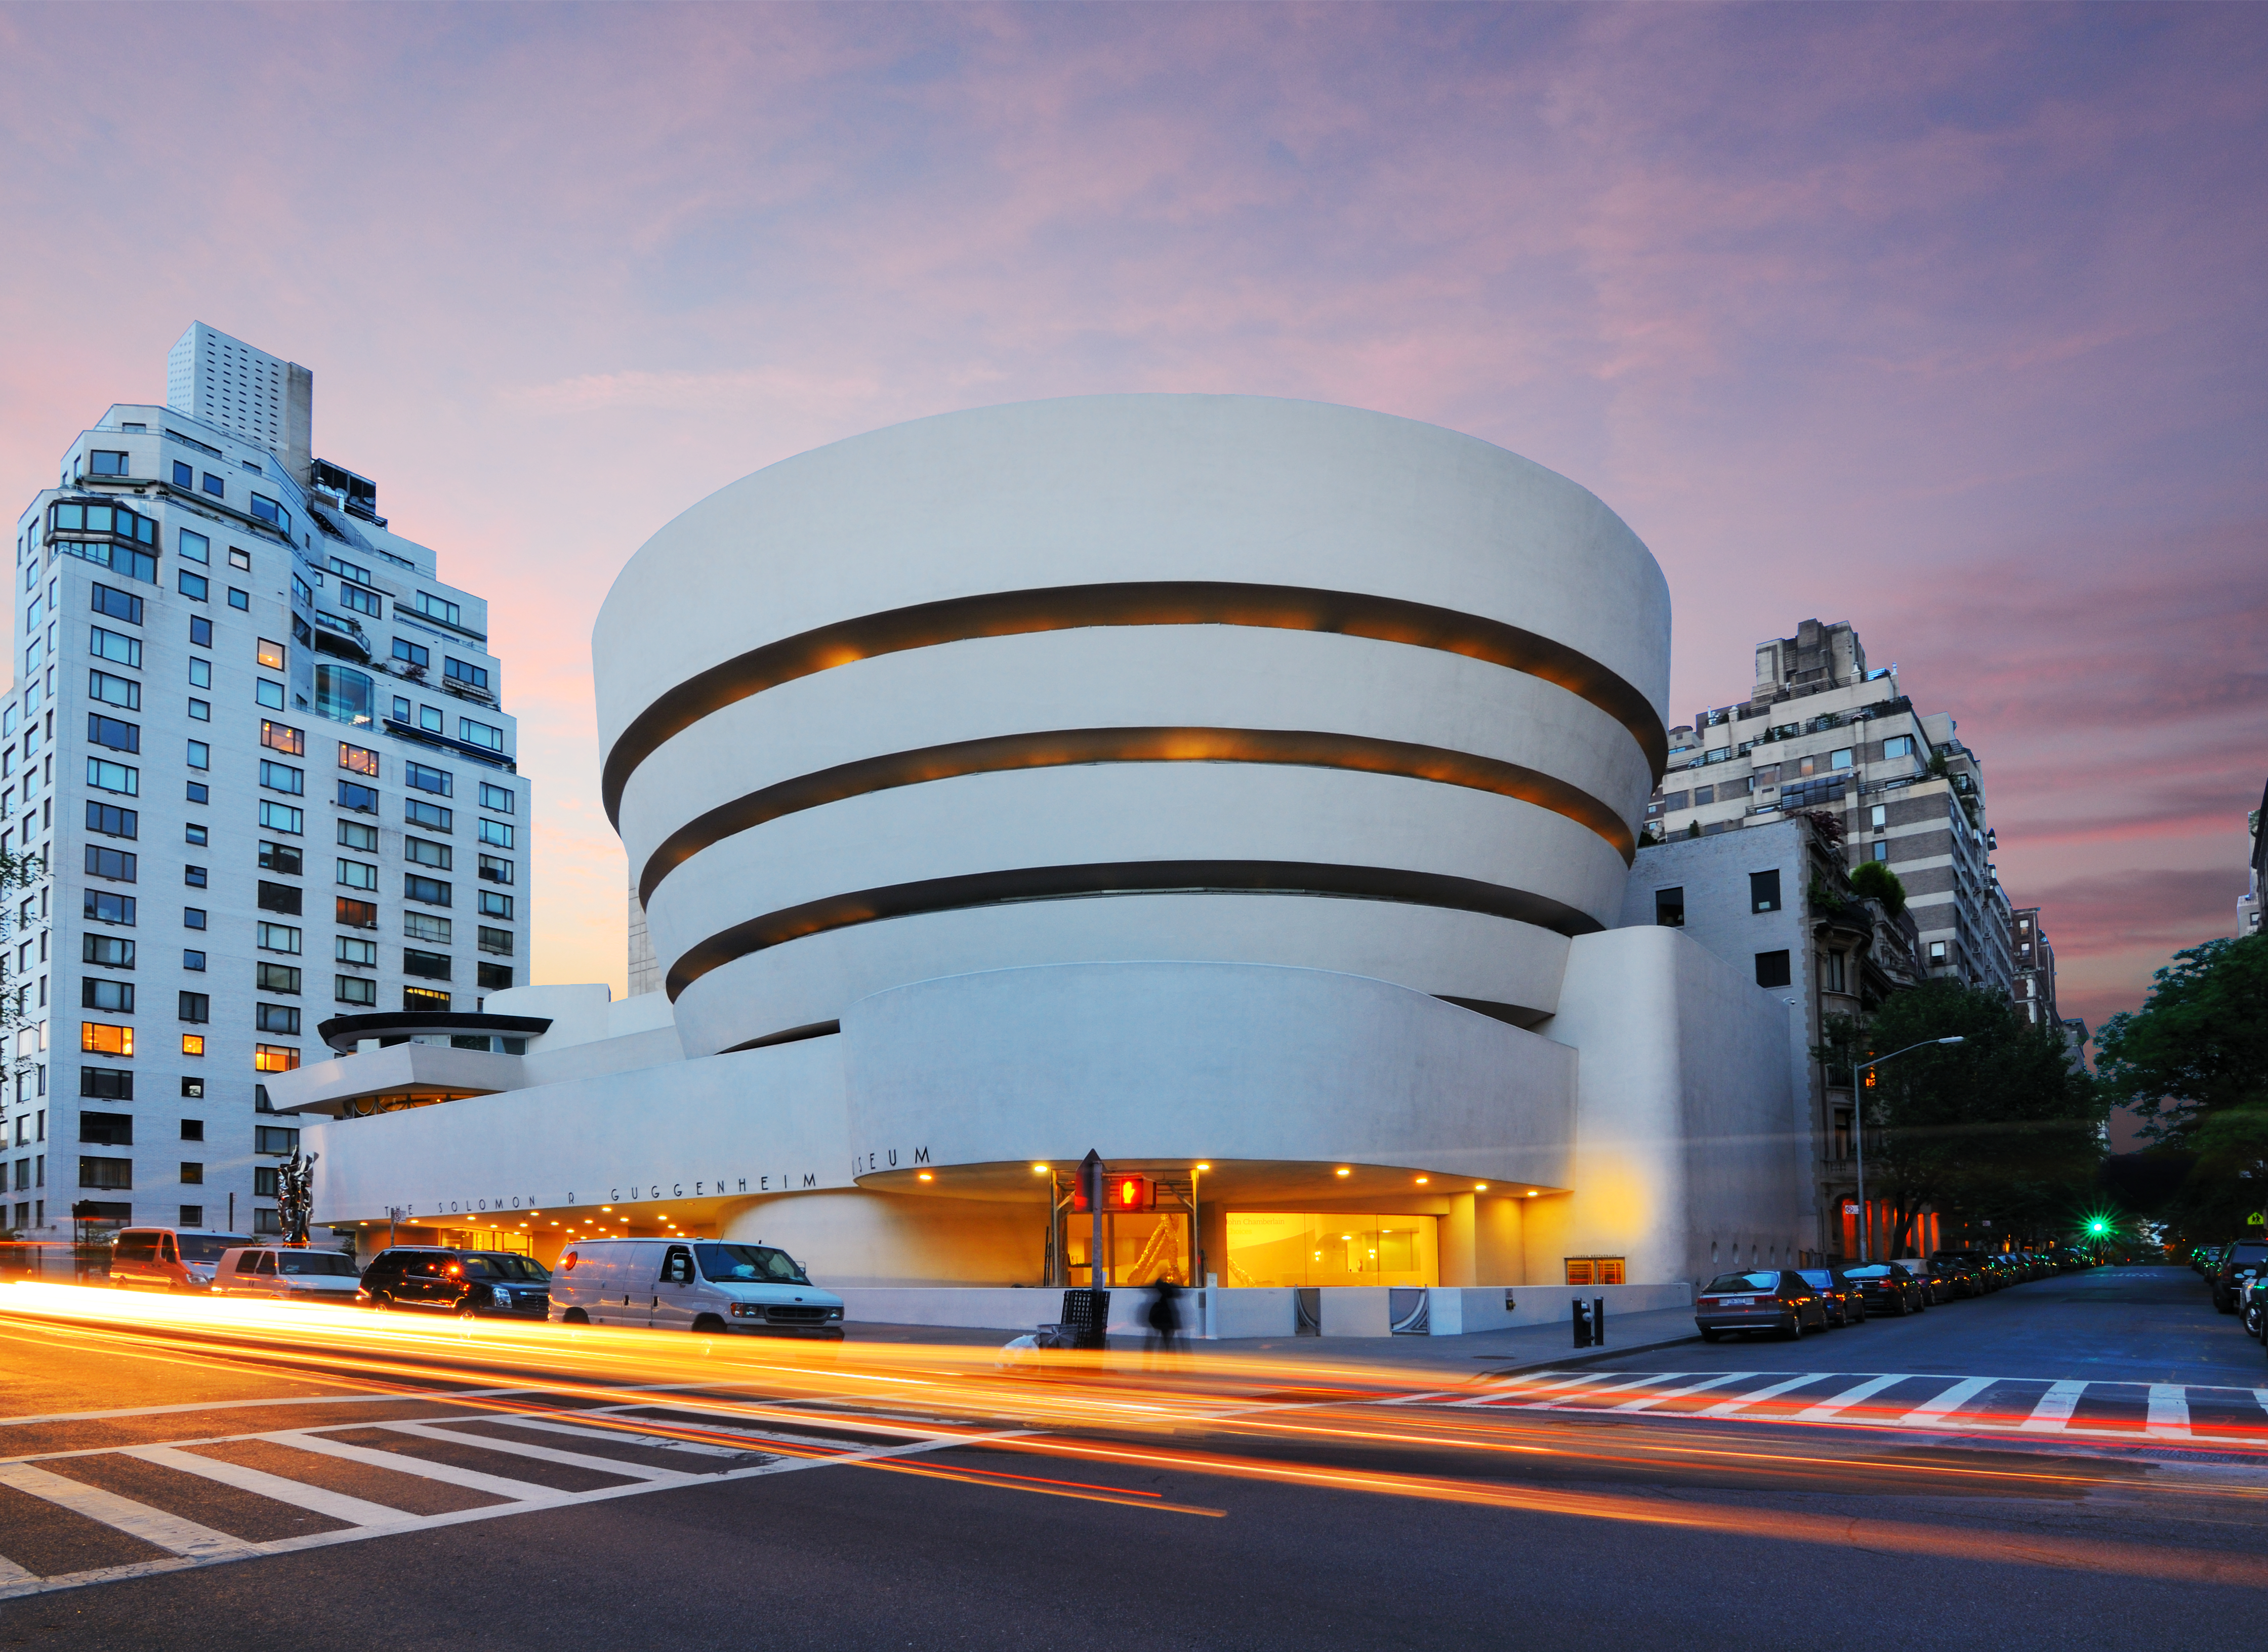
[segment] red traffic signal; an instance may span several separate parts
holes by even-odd
[[[1126,1174],[1112,1174],[1105,1179],[1103,1190],[1103,1210],[1112,1213],[1148,1211],[1155,1207],[1156,1184],[1147,1176]],[[1089,1213],[1091,1207],[1086,1189],[1082,1187],[1074,1191],[1071,1209],[1077,1213]]]

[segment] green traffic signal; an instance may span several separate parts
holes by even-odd
[[[2109,1223],[2102,1219],[2097,1218],[2089,1222],[2089,1233],[2099,1235],[2109,1231]]]

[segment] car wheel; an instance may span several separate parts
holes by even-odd
[[[1800,1312],[1791,1315],[1788,1325],[1783,1328],[1779,1335],[1785,1339],[1799,1341],[1804,1333],[1804,1327]]]
[[[727,1331],[727,1326],[722,1318],[714,1315],[704,1314],[696,1317],[690,1329],[696,1334],[720,1334]]]
[[[454,1309],[455,1316],[463,1319],[471,1319],[477,1316],[476,1306],[469,1296],[459,1301]]]
[[[1905,1295],[1901,1293],[1896,1296],[1896,1313],[1897,1316],[1905,1316],[1912,1310]]]
[[[394,1306],[393,1299],[387,1294],[380,1292],[373,1294],[371,1299],[371,1308],[376,1311],[390,1311]]]
[[[589,1322],[586,1312],[579,1308],[571,1308],[563,1311],[561,1323],[575,1325],[587,1325]]]
[[[1703,1329],[1700,1332],[1702,1339],[1706,1343],[1714,1344],[1719,1341],[1722,1334],[1719,1331],[1713,1329]]]

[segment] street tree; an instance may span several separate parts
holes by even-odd
[[[2072,1062],[2059,1029],[2034,1027],[2001,992],[1937,979],[1894,995],[1865,1017],[1830,1016],[1815,1057],[1846,1074],[1859,1065],[1868,1196],[1889,1204],[1897,1252],[1908,1255],[1917,1217],[1927,1207],[1970,1221],[1991,1220],[2003,1231],[2039,1233],[2058,1228],[2094,1187],[2104,1149],[2102,1128],[2108,1107],[2091,1078]],[[1876,1068],[1867,1082],[1867,1056],[1885,1056],[1914,1045],[1926,1045]],[[1947,1048],[1934,1041],[1957,1036],[1964,1042]]]
[[[2172,963],[2158,971],[2142,1009],[2113,1016],[2097,1035],[2097,1072],[2108,1092],[2142,1118],[2144,1130],[2167,1155],[2186,1155],[2190,1173],[2163,1206],[2163,1216],[2184,1234],[2215,1239],[2243,1228],[2268,1198],[2268,933],[2218,940],[2175,954]]]

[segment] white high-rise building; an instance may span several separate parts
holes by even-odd
[[[323,1051],[317,1026],[365,1016],[373,1038],[494,1046],[451,1023],[520,978],[527,935],[529,800],[481,599],[438,580],[434,551],[390,532],[370,481],[312,455],[312,373],[199,323],[170,352],[166,405],[117,404],[70,445],[55,487],[41,490],[19,516],[13,587],[12,685],[0,699],[0,852],[22,862],[21,882],[4,893],[9,1057],[4,1226],[37,1239],[136,1224],[259,1233],[276,1229],[276,1164],[298,1141],[294,1121],[268,1114],[264,1078]]]

